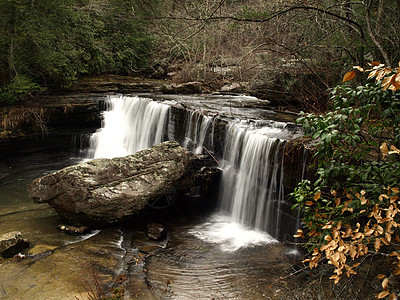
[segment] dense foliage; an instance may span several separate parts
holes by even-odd
[[[370,78],[378,75],[377,80],[355,88],[347,86],[339,86],[331,90],[332,110],[324,115],[305,114],[297,120],[303,125],[307,135],[317,141],[315,157],[318,163],[317,170],[317,179],[314,183],[309,180],[301,182],[292,195],[300,206],[304,208],[304,228],[308,238],[308,245],[313,254],[312,258],[308,260],[311,268],[316,267],[323,256],[336,268],[335,273],[331,278],[337,283],[343,275],[349,276],[355,273],[359,263],[350,264],[350,261],[369,254],[371,248],[379,252],[382,246],[394,246],[394,240],[399,241],[400,214],[399,207],[400,152],[397,148],[400,144],[400,94],[397,86],[400,81],[400,67],[394,70],[375,63],[370,71]],[[384,291],[378,295],[381,299],[389,294],[387,274],[380,274]],[[400,266],[400,254],[393,252],[393,256],[398,257]],[[303,230],[299,230],[297,236],[304,236]],[[394,275],[400,274],[400,269],[395,269]]]
[[[0,102],[5,103],[13,103],[44,87],[63,87],[68,86],[82,74],[97,74],[107,72],[127,74],[146,65],[152,41],[142,17],[151,10],[144,10],[150,5],[156,6],[156,1],[148,1],[145,5],[138,0],[126,0],[122,1],[108,0],[89,1],[57,0],[28,1],[24,0],[0,0],[0,29],[2,33],[0,37]]]

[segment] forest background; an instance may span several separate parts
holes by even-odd
[[[25,100],[36,100],[49,93],[68,89],[83,77],[112,74],[170,80],[176,83],[199,82],[209,91],[217,91],[224,86],[236,86],[270,102],[275,107],[294,110],[304,110],[315,114],[303,114],[299,121],[314,144],[316,156],[314,178],[301,182],[292,197],[305,212],[303,229],[298,232],[298,237],[306,237],[307,246],[312,254],[306,261],[313,268],[328,260],[335,268],[331,279],[337,284],[341,278],[351,278],[360,271],[367,257],[384,257],[385,270],[377,276],[381,283],[368,279],[369,285],[361,284],[357,298],[362,286],[377,293],[378,298],[390,297],[394,300],[400,289],[393,277],[400,275],[400,212],[397,206],[398,202],[400,170],[400,99],[399,95],[400,83],[400,0],[272,0],[52,0],[0,0],[0,106],[18,104]],[[346,80],[355,77],[347,86],[338,86],[344,75]],[[378,81],[369,83],[365,72]],[[358,67],[349,73],[353,65]]]
[[[263,98],[267,98],[277,106],[300,106],[307,110],[325,110],[329,99],[327,89],[337,84],[349,66],[357,65],[364,66],[367,61],[380,61],[390,66],[400,59],[400,34],[398,28],[400,20],[400,0],[326,1],[286,0],[265,1],[257,0],[148,0],[0,0],[0,100],[2,104],[13,103],[50,90],[69,87],[82,76],[108,73],[163,78],[168,77],[176,82],[200,81],[211,90],[216,90],[225,84],[235,82]]]

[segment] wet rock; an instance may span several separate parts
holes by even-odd
[[[137,247],[140,252],[147,254],[149,254],[157,250],[162,249],[162,247],[158,245],[142,245],[144,246],[139,246]]]
[[[153,240],[160,241],[166,238],[167,236],[167,231],[165,227],[161,224],[155,223],[151,223],[147,225],[147,234],[148,238]]]
[[[60,224],[62,225],[58,225],[57,227],[59,230],[68,234],[79,235],[86,234],[89,230],[89,228],[85,226],[75,227],[77,226],[66,225]]]
[[[85,225],[101,227],[108,224],[122,221],[139,213],[149,201],[156,199],[172,189],[179,189],[188,184],[192,176],[190,172],[191,160],[194,155],[189,151],[179,146],[178,142],[165,142],[128,156],[109,159],[97,159],[68,167],[53,173],[34,180],[28,187],[29,194],[36,203],[47,203],[71,224],[79,226]]]
[[[0,235],[0,255],[5,258],[9,258],[12,257],[17,254],[25,248],[29,246],[29,242],[28,240],[23,238],[21,232],[15,231]]]
[[[172,94],[195,94],[200,93],[202,92],[203,84],[200,82],[186,82],[188,83],[177,84],[165,85],[163,89],[161,90],[165,93]]]
[[[58,248],[57,247],[57,246],[48,245],[42,244],[38,244],[40,245],[36,245],[30,249],[29,248],[28,254],[35,255],[46,252],[52,251]]]

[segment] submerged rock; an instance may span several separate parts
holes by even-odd
[[[166,228],[162,225],[157,223],[151,223],[147,225],[147,235],[149,239],[153,240],[160,241],[166,238],[167,236],[167,232]]]
[[[0,236],[0,255],[5,258],[10,258],[17,254],[23,249],[29,246],[29,242],[28,240],[23,238],[21,232],[15,231],[14,231],[1,235]]]
[[[61,224],[56,227],[59,229],[59,230],[68,234],[76,235],[80,235],[88,233],[89,229],[88,227],[84,226],[77,227],[75,226],[65,225]]]
[[[109,159],[97,159],[68,167],[53,173],[34,180],[28,187],[29,194],[36,203],[47,203],[57,211],[60,216],[64,218],[70,223],[76,225],[103,226],[110,223],[119,222],[139,213],[146,205],[148,201],[154,200],[173,188],[179,189],[192,180],[191,167],[191,160],[194,155],[188,150],[183,148],[176,142],[165,142],[128,156]]]

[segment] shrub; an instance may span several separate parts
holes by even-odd
[[[350,264],[349,260],[370,254],[369,249],[374,249],[376,253],[381,253],[382,246],[392,246],[395,240],[400,241],[397,228],[400,224],[399,207],[400,151],[395,147],[400,145],[400,84],[400,67],[394,70],[386,68],[381,64],[373,63],[369,78],[376,76],[377,80],[355,88],[347,86],[338,86],[331,90],[332,111],[324,115],[304,114],[297,121],[304,126],[305,133],[316,141],[317,175],[315,182],[302,181],[292,194],[297,206],[304,208],[304,229],[308,237],[307,244],[313,258],[305,260],[311,268],[316,267],[324,254],[329,263],[335,266],[334,275],[330,278],[337,283],[344,274],[349,277],[355,273],[359,263]],[[384,291],[377,295],[380,299],[390,294],[387,275],[379,274]],[[400,252],[391,252],[398,260],[398,269],[394,270],[393,275],[400,275]],[[354,70],[346,74],[345,80],[354,77]],[[296,237],[306,237],[300,228]]]

